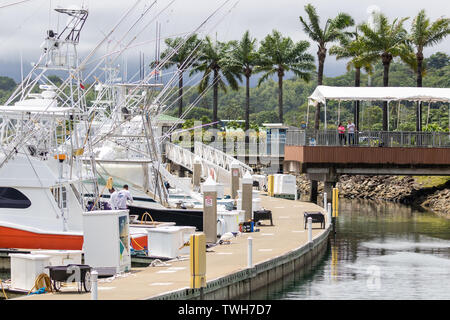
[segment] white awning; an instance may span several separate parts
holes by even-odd
[[[343,87],[321,86],[317,86],[315,90],[309,98],[309,105],[315,106],[319,103],[326,104],[326,100],[351,101],[399,101],[404,100],[411,101],[434,102],[450,102],[450,88],[438,88],[416,87]]]

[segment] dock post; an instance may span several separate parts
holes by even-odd
[[[91,300],[98,300],[98,272],[95,270],[94,269],[91,273],[91,284],[92,282],[91,291]]]
[[[252,219],[253,217],[252,205],[253,189],[252,184],[253,186],[253,181],[252,177],[248,171],[247,171],[243,177],[242,180],[242,208],[245,212],[245,216],[244,221],[248,221]]]
[[[205,234],[206,239],[206,243],[217,243],[217,185],[210,175],[202,185],[203,197],[203,231]]]
[[[200,186],[200,182],[202,170],[202,165],[199,159],[197,157],[193,165],[193,184],[194,190],[198,190],[198,189]]]
[[[236,199],[238,193],[237,191],[239,187],[240,166],[239,165],[235,160],[231,165],[231,197],[232,199]]]
[[[248,268],[252,268],[253,267],[252,256],[253,247],[252,243],[253,241],[252,237],[249,237],[248,240],[248,258],[247,260],[248,264]]]
[[[327,210],[327,200],[328,202],[327,197],[327,192],[324,192],[323,199],[323,206],[324,210]]]
[[[307,220],[308,230],[308,242],[312,242],[312,218],[310,217],[309,216]]]

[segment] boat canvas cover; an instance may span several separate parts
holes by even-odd
[[[438,88],[416,87],[344,87],[322,86],[317,86],[315,90],[309,98],[309,105],[315,106],[319,103],[325,104],[327,100],[352,101],[398,101],[403,100],[412,101],[435,102],[450,102],[450,88]]]

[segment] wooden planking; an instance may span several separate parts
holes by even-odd
[[[382,164],[415,165],[450,165],[450,148],[417,148],[359,147],[315,146],[285,146],[285,161],[298,161],[302,163],[335,163]]]

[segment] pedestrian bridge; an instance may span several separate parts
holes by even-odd
[[[326,173],[332,171],[337,174],[394,175],[450,175],[450,133],[400,132],[359,132],[349,139],[348,135],[341,139],[336,131],[289,131],[286,138],[285,153],[285,170],[306,173]]]
[[[325,190],[329,195],[338,178],[340,174],[360,175],[450,175],[450,133],[398,132],[359,132],[349,141],[348,136],[341,140],[338,133],[333,131],[298,131],[288,132],[286,139],[284,165],[284,172],[305,173],[312,182],[323,181],[325,185]],[[317,183],[311,183],[311,202],[316,198],[317,189]]]
[[[205,179],[210,175],[214,176],[217,182],[229,185],[231,180],[231,168],[233,164],[238,166],[241,178],[247,171],[253,174],[253,169],[246,164],[225,153],[220,150],[197,141],[194,144],[194,152],[191,152],[190,148],[185,148],[179,145],[168,142],[165,145],[165,155],[170,161],[187,169],[193,171],[194,164],[197,160],[201,165],[201,177]]]

